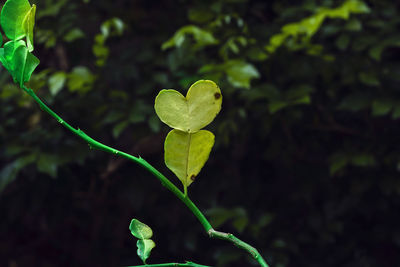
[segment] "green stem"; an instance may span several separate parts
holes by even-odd
[[[189,262],[183,263],[172,263],[154,264],[143,265],[129,266],[125,266],[128,267],[209,267],[211,266],[202,265],[191,262],[187,261]]]
[[[250,253],[255,260],[260,264],[260,266],[267,267],[268,267],[268,265],[263,258],[256,248],[253,247],[247,243],[239,239],[232,234],[218,231],[216,231],[212,229],[208,231],[208,233],[211,238],[215,238],[219,239],[226,240],[233,243],[233,244],[239,248],[243,249]]]
[[[268,265],[257,250],[253,247],[237,238],[231,234],[215,231],[204,215],[198,208],[189,198],[187,195],[180,190],[161,173],[141,157],[136,157],[103,144],[95,140],[78,128],[76,129],[66,122],[45,104],[42,101],[34,92],[32,89],[28,88],[24,85],[22,85],[22,89],[34,99],[39,104],[40,108],[58,121],[63,126],[88,143],[90,147],[123,157],[136,163],[143,167],[153,174],[161,183],[165,187],[170,191],[184,203],[196,217],[200,222],[205,230],[211,238],[216,238],[226,240],[232,242],[238,247],[247,251],[257,260],[262,267],[268,267]],[[200,265],[141,265],[144,266],[202,266]],[[184,264],[192,264],[194,263],[188,262]]]
[[[76,129],[66,122],[58,115],[53,111],[45,104],[41,100],[33,91],[33,90],[23,86],[23,90],[31,96],[39,105],[42,110],[46,112],[54,118],[61,124],[66,128],[85,141],[92,148],[98,149],[112,154],[118,155],[134,162],[138,164],[146,169],[154,175],[161,183],[165,187],[169,190],[185,204],[199,220],[207,232],[208,231],[213,228],[208,221],[202,213],[192,201],[187,197],[167,178],[151,165],[147,161],[140,157],[136,157],[129,154],[103,144],[95,140],[79,129]]]

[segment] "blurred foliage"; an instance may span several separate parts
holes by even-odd
[[[182,93],[197,79],[211,79],[218,83],[224,96],[223,110],[210,127],[216,137],[216,144],[198,182],[191,187],[191,197],[208,215],[212,222],[225,231],[231,231],[258,248],[272,266],[280,267],[303,266],[400,266],[399,193],[400,152],[397,147],[400,112],[400,64],[398,60],[400,37],[398,30],[400,24],[399,3],[387,0],[343,1],[321,0],[287,1],[235,0],[198,1],[88,0],[38,0],[30,2],[37,5],[35,41],[35,54],[41,61],[29,85],[65,119],[104,143],[145,158],[169,177],[174,176],[163,164],[163,141],[169,128],[160,123],[153,109],[154,98],[162,88],[180,88]],[[91,150],[45,114],[13,84],[6,70],[0,69],[0,188],[2,192],[0,196],[0,266],[115,266],[140,264],[128,228],[131,217],[141,217],[159,234],[154,238],[157,243],[150,263],[189,260],[215,266],[247,266],[251,260],[235,247],[217,240],[209,240],[185,207],[143,170],[114,156]]]

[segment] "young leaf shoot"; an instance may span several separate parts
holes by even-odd
[[[137,246],[137,254],[142,260],[144,264],[146,264],[146,260],[149,258],[151,251],[155,246],[155,245],[154,241],[150,239],[152,237],[153,233],[152,229],[150,227],[136,219],[132,219],[129,228],[133,236],[134,235],[137,239],[138,237]]]

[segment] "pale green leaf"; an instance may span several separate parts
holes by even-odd
[[[23,25],[26,36],[27,41],[27,45],[29,52],[32,52],[34,48],[33,45],[33,30],[35,22],[36,6],[37,5],[32,5],[32,6],[26,15],[23,21]]]
[[[22,85],[29,80],[32,74],[35,69],[39,64],[39,59],[29,52],[27,47],[25,46],[23,41],[16,42],[8,42],[4,47],[4,54],[5,58],[8,62],[11,74],[13,77],[15,82],[17,82]]]
[[[0,22],[5,34],[9,39],[13,40],[17,40],[22,38],[26,36],[26,32],[23,24],[26,14],[32,9],[28,1],[29,0],[7,0],[2,9],[1,14]]]
[[[208,159],[209,155],[214,144],[214,134],[206,130],[201,130],[195,133],[188,133],[177,130],[171,130],[166,138],[164,146],[165,154],[165,162],[167,166],[179,179],[182,183],[186,192],[187,188],[194,180]]]
[[[359,13],[369,13],[370,11],[370,9],[363,1],[359,0],[347,0],[344,6],[350,11],[348,12]]]
[[[2,48],[0,56],[0,60],[5,68],[9,71],[12,76],[15,77],[15,73],[14,71],[16,62],[15,59],[14,55],[17,48],[21,46],[25,47],[25,43],[22,39],[18,41],[9,41],[4,44],[4,48]]]
[[[138,246],[137,252],[138,256],[142,259],[143,263],[146,264],[146,261],[149,257],[152,249],[156,246],[153,240],[149,239],[146,239],[142,240],[138,240],[137,243],[137,248]]]
[[[197,47],[202,47],[210,45],[214,45],[218,43],[218,40],[215,39],[211,32],[202,29],[196,26],[192,25],[188,25],[179,29],[174,35],[174,36],[164,43],[163,42],[162,49],[164,50],[175,46],[176,47],[180,47],[183,43],[184,42],[187,35],[188,35],[192,36],[196,43]]]
[[[352,13],[367,13],[370,11],[368,6],[362,1],[356,0],[347,0],[340,6],[336,8],[319,8],[316,13],[312,15],[297,22],[287,24],[282,27],[281,32],[274,35],[270,38],[269,44],[264,47],[268,52],[273,53],[289,39],[289,37],[293,37],[293,40],[297,40],[299,36],[305,35],[309,38],[302,38],[301,42],[305,45],[309,42],[310,38],[318,32],[327,17],[334,19],[338,18],[342,19],[347,20]],[[349,29],[354,30],[358,30],[361,26],[360,24],[356,24],[356,21],[349,25]]]
[[[325,15],[323,14],[317,14],[315,15],[310,17],[302,20],[300,24],[300,29],[306,30],[305,31],[308,36],[313,36],[319,29],[325,18]]]
[[[11,65],[15,65],[11,63],[15,52],[17,48],[21,46],[25,46],[25,42],[21,40],[17,41],[9,41],[4,44],[4,54],[5,58],[9,63]]]
[[[94,81],[95,81],[95,77],[86,66],[78,66],[73,68],[72,72],[68,75],[68,83],[67,83],[69,90],[73,92],[77,91],[81,93],[85,93],[91,89]]]
[[[16,49],[20,47],[20,46],[25,47],[25,42],[21,40],[17,41],[10,41],[4,44],[4,47],[2,51],[0,59],[3,64],[3,65],[10,73],[14,79],[15,80],[16,80],[16,76],[15,69],[16,62],[21,62],[17,60],[16,61],[15,53]]]
[[[244,61],[237,60],[233,60],[228,62],[227,61],[225,71],[227,75],[228,79],[228,80],[232,85],[236,87],[240,87],[248,89],[250,88],[250,83],[252,79],[259,78],[260,75],[257,69],[251,64]]]
[[[18,82],[21,86],[26,82],[28,82],[34,70],[39,64],[40,61],[34,55],[29,52],[27,47],[23,46],[18,46],[15,50],[15,51],[12,57],[11,64],[12,74],[15,82]]]
[[[78,39],[86,37],[83,31],[81,29],[77,28],[74,28],[67,32],[63,38],[66,42],[72,42]]]
[[[132,219],[129,228],[133,236],[134,235],[136,238],[141,239],[149,239],[152,237],[153,233],[152,229],[150,227],[136,219]]]
[[[155,100],[155,110],[161,121],[173,128],[190,133],[196,132],[211,123],[220,110],[222,102],[222,96],[219,87],[213,82],[209,80],[200,80],[193,84],[188,91],[187,96],[185,97],[177,91],[172,89],[160,91]]]
[[[53,96],[57,95],[58,93],[63,87],[65,83],[66,79],[67,76],[65,72],[59,71],[50,76],[49,81],[48,79],[49,84],[49,88],[50,92]]]
[[[11,65],[10,67],[9,63],[7,59],[6,61],[5,52],[4,48],[0,48],[0,61],[5,69],[10,72],[11,70]]]
[[[102,23],[101,28],[102,36],[107,39],[109,37],[115,35],[122,35],[125,27],[124,23],[121,19],[117,18],[112,18]]]

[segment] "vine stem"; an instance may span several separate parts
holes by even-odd
[[[189,261],[185,263],[172,263],[154,264],[141,265],[131,266],[126,266],[129,267],[211,267],[209,266],[197,264]]]
[[[269,267],[259,252],[255,248],[239,239],[233,235],[229,233],[220,232],[213,229],[213,228],[205,216],[189,198],[189,197],[180,190],[167,178],[144,159],[143,158],[134,156],[103,144],[95,140],[78,128],[73,127],[65,121],[51,109],[36,95],[32,89],[28,88],[24,85],[20,87],[37,102],[41,109],[47,113],[55,119],[62,125],[76,135],[88,143],[89,147],[104,151],[116,155],[123,157],[136,163],[145,168],[157,178],[161,183],[165,187],[184,203],[200,222],[210,238],[215,238],[229,241],[238,247],[246,251],[263,267]],[[200,266],[202,265],[164,265],[141,265],[144,266]],[[166,263],[169,264],[178,264],[176,263]],[[187,262],[186,264],[193,263]]]

